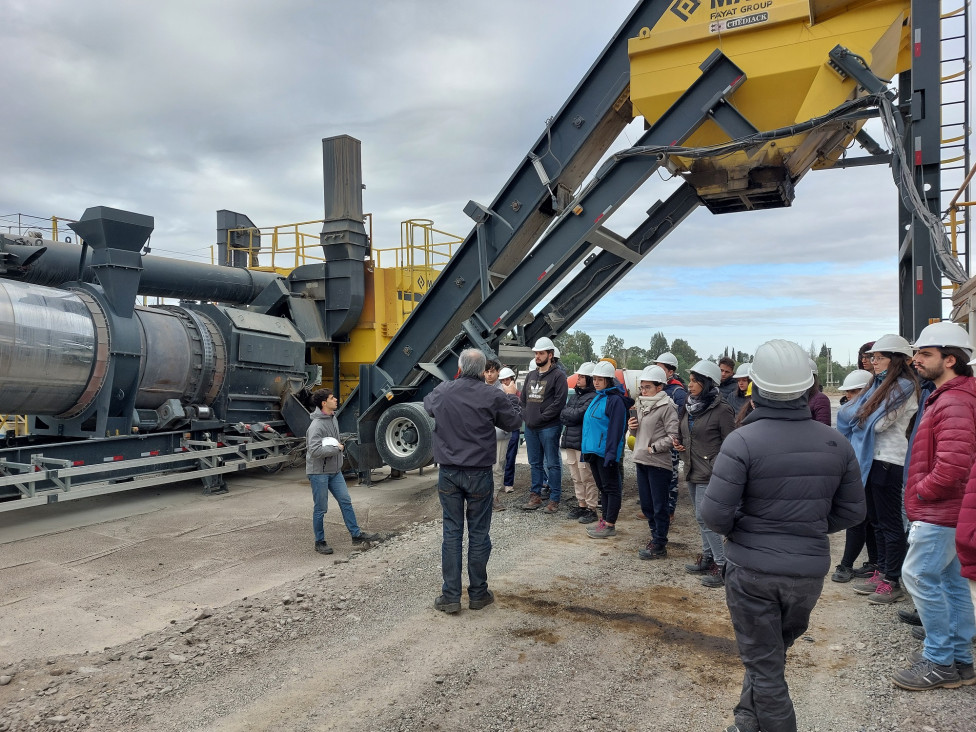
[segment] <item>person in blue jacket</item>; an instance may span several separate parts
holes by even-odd
[[[592,538],[604,539],[615,535],[615,525],[621,505],[622,487],[620,467],[627,430],[628,409],[635,403],[614,379],[615,370],[613,364],[602,360],[594,367],[591,378],[596,392],[584,415],[581,453],[589,466],[602,497],[602,517],[597,523],[587,528],[587,534]]]

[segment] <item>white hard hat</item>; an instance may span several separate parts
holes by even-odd
[[[895,353],[899,353],[910,358],[914,355],[913,349],[907,340],[900,335],[892,334],[885,334],[875,341],[874,346],[865,352],[869,354],[881,352]]]
[[[544,351],[555,351],[556,347],[551,339],[547,337],[542,337],[537,340],[532,350],[537,352]]]
[[[940,321],[926,326],[921,332],[916,340],[914,347],[916,350],[927,347],[955,347],[965,350],[971,357],[973,346],[965,329],[961,326],[948,321]]]
[[[848,374],[845,378],[843,383],[840,387],[840,391],[846,391],[859,390],[871,382],[874,377],[872,373],[862,369],[857,369]]]
[[[508,367],[503,367],[499,373],[499,379],[512,378],[516,376],[514,371]]]
[[[557,346],[556,348],[555,345],[553,349],[553,354],[556,359],[560,358],[560,351]]]
[[[340,444],[338,440],[333,437],[327,436],[322,439],[322,447],[338,447]]]
[[[691,372],[709,378],[717,385],[722,381],[721,371],[718,365],[713,362],[706,360],[700,360],[688,370]]]
[[[589,376],[593,374],[595,364],[591,361],[587,361],[582,363],[579,367],[576,372],[578,375]]]
[[[733,378],[737,379],[744,378],[750,378],[750,372],[749,374],[750,364],[748,363],[743,363],[738,366]]]
[[[529,364],[528,369],[530,371],[537,369],[537,365],[533,359]]]
[[[774,339],[761,345],[757,350],[750,368],[750,376],[755,387],[770,398],[784,401],[799,397],[814,383],[814,377],[810,367],[810,357],[804,349],[794,342],[778,339]]]
[[[605,378],[613,378],[615,375],[614,365],[607,361],[600,361],[593,366],[592,376],[597,376]]]
[[[647,381],[660,383],[662,384],[667,382],[667,375],[662,367],[655,365],[651,365],[644,368],[639,375],[639,381]]]
[[[678,367],[678,361],[676,357],[673,353],[669,352],[664,352],[658,356],[655,360],[656,363],[663,363],[667,364],[676,370]]]

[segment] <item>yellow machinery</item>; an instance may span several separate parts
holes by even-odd
[[[401,223],[401,241],[398,247],[371,250],[372,256],[365,266],[365,299],[361,315],[347,342],[339,346],[340,401],[344,401],[359,383],[359,365],[373,363],[426,293],[444,265],[452,255],[461,238],[435,228],[429,219],[411,219]],[[228,242],[239,233],[256,240],[260,233],[262,246],[235,247],[248,253],[249,269],[276,273],[286,277],[295,268],[309,263],[324,261],[318,231],[323,222],[319,220],[255,229],[233,229],[228,231]],[[334,350],[330,347],[311,347],[311,363],[322,368],[322,383],[331,385],[334,371]],[[366,214],[364,222],[372,242],[372,214]]]
[[[788,127],[820,116],[864,92],[827,57],[832,48],[842,46],[862,59],[875,75],[888,79],[911,67],[909,0],[713,0],[709,2],[688,1],[674,3],[651,30],[645,27],[627,46],[631,62],[631,96],[634,112],[653,124],[700,75],[699,63],[716,47],[735,61],[749,80],[729,95],[729,102],[760,131]],[[672,158],[672,162],[715,212],[787,205],[792,198],[792,185],[811,168],[833,165],[864,121],[840,121],[812,132],[770,142],[761,147],[706,159]],[[683,144],[687,147],[703,147],[727,142],[728,136],[712,121],[707,121]],[[747,202],[739,202],[735,192],[765,186],[773,197],[765,203],[754,191]],[[775,190],[789,198],[776,201]]]

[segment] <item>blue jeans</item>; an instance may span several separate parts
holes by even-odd
[[[647,518],[654,546],[661,548],[665,547],[668,541],[668,534],[670,523],[668,507],[672,474],[671,469],[635,463],[639,499],[642,512]]]
[[[559,503],[561,498],[561,457],[559,449],[559,440],[561,429],[561,424],[538,430],[526,427],[524,433],[528,459],[531,467],[532,493],[541,495],[543,484],[547,482],[547,476],[550,490],[550,500]]]
[[[442,567],[443,582],[442,593],[448,603],[460,602],[461,586],[462,544],[465,520],[468,525],[468,552],[469,600],[479,600],[484,598],[488,591],[487,576],[487,564],[492,548],[489,534],[492,515],[493,481],[491,469],[481,470],[469,470],[441,467],[439,471],[438,492],[443,514]]]
[[[703,554],[711,556],[717,565],[722,565],[726,562],[725,558],[723,537],[708,528],[701,517],[701,506],[708,483],[688,483],[688,484],[696,519],[699,525],[702,540]]]
[[[928,660],[941,665],[950,665],[955,661],[969,663],[973,661],[972,644],[976,629],[976,622],[968,580],[961,576],[955,541],[956,528],[916,521],[911,524],[908,540],[908,549],[902,569],[903,583],[913,599],[926,632],[923,654]]]
[[[313,511],[313,529],[316,542],[325,541],[324,526],[324,517],[328,510],[328,494],[331,493],[339,505],[345,525],[353,537],[360,536],[361,530],[358,525],[346,483],[341,472],[332,474],[308,474],[312,489],[314,506]]]
[[[504,486],[514,486],[516,459],[521,435],[520,431],[516,430],[511,433],[506,455],[506,459],[504,473]]]

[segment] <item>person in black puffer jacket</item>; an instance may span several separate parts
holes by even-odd
[[[570,471],[578,505],[569,511],[567,517],[585,524],[595,522],[598,516],[596,511],[599,493],[589,466],[581,457],[583,422],[585,411],[596,394],[590,378],[595,364],[591,362],[585,362],[578,368],[576,385],[560,415],[560,419],[564,427],[560,445],[563,450],[564,459]]]
[[[812,419],[806,393],[813,381],[807,354],[798,344],[777,339],[758,347],[752,368],[755,411],[723,442],[704,495],[700,513],[708,528],[725,537],[726,573],[726,597],[745,674],[740,698],[734,709],[736,728],[745,732],[797,732],[797,720],[785,678],[786,650],[807,630],[811,613],[821,594],[830,562],[829,534],[856,525],[865,516],[865,500],[859,465],[852,445],[837,431]]]

